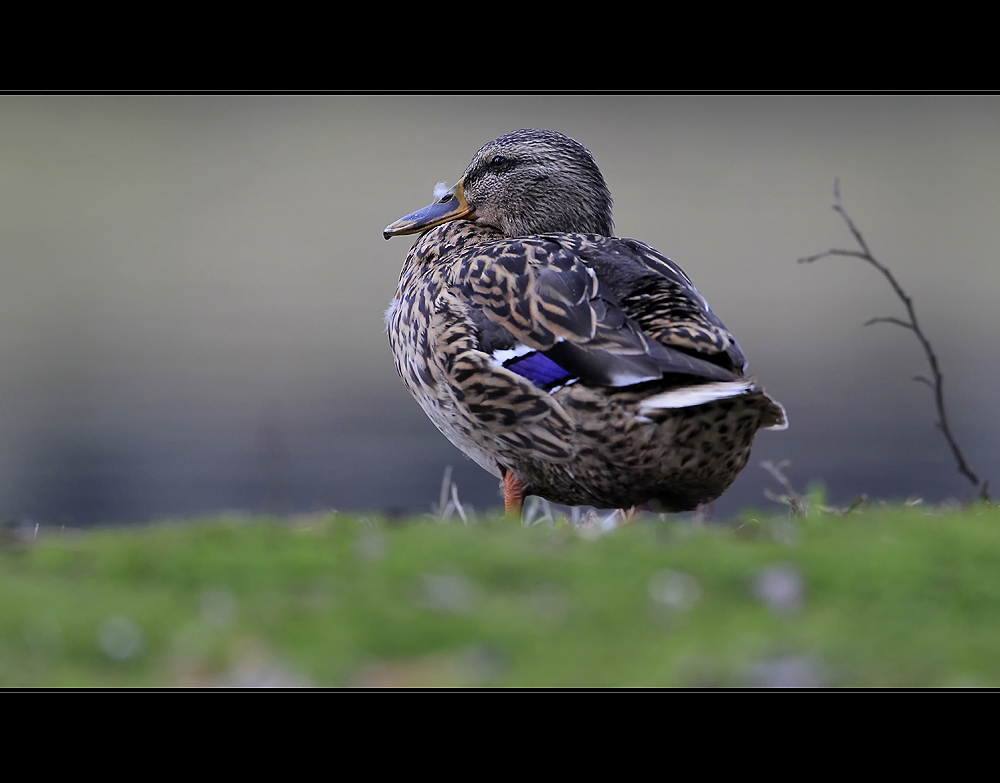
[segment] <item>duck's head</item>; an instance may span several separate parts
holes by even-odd
[[[392,223],[384,231],[384,237],[416,233],[452,220],[463,219],[500,230],[505,236],[523,236],[551,232],[593,233],[610,236],[613,229],[610,192],[590,152],[582,145],[564,134],[550,130],[529,129],[511,132],[488,143],[479,150],[456,185],[440,195],[437,201]]]

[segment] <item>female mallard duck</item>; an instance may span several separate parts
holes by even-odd
[[[520,130],[491,141],[480,149],[457,184],[430,205],[387,226],[384,237],[422,232],[404,262],[396,294],[385,316],[398,374],[427,415],[454,445],[503,482],[507,512],[520,513],[525,495],[533,494],[561,504],[623,509],[641,505],[666,511],[690,510],[721,495],[747,463],[756,430],[786,428],[785,410],[747,375],[743,352],[679,266],[644,243],[612,236],[611,195],[591,153],[575,140],[551,130]]]

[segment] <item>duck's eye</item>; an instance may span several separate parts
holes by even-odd
[[[490,161],[490,167],[494,169],[498,169],[503,168],[509,163],[509,159],[502,155],[495,155]]]

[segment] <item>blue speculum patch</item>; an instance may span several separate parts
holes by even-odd
[[[547,387],[569,380],[573,375],[554,361],[539,353],[532,353],[524,356],[514,358],[504,363],[506,368],[526,378],[536,385],[542,387]]]

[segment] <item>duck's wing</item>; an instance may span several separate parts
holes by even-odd
[[[745,372],[747,364],[744,354],[733,336],[711,309],[685,272],[674,262],[650,246],[636,240],[590,236],[568,235],[573,248],[613,291],[627,315],[636,321],[647,334],[662,344],[693,353],[741,374]]]
[[[742,361],[735,367],[728,354],[735,344],[679,268],[667,263],[667,275],[643,260],[643,252],[618,240],[592,235],[556,234],[491,242],[473,249],[455,269],[452,287],[474,306],[472,312],[481,350],[491,355],[495,362],[540,386],[549,388],[578,381],[588,385],[621,387],[660,379],[667,375],[690,376],[690,381],[731,381],[742,376]]]

